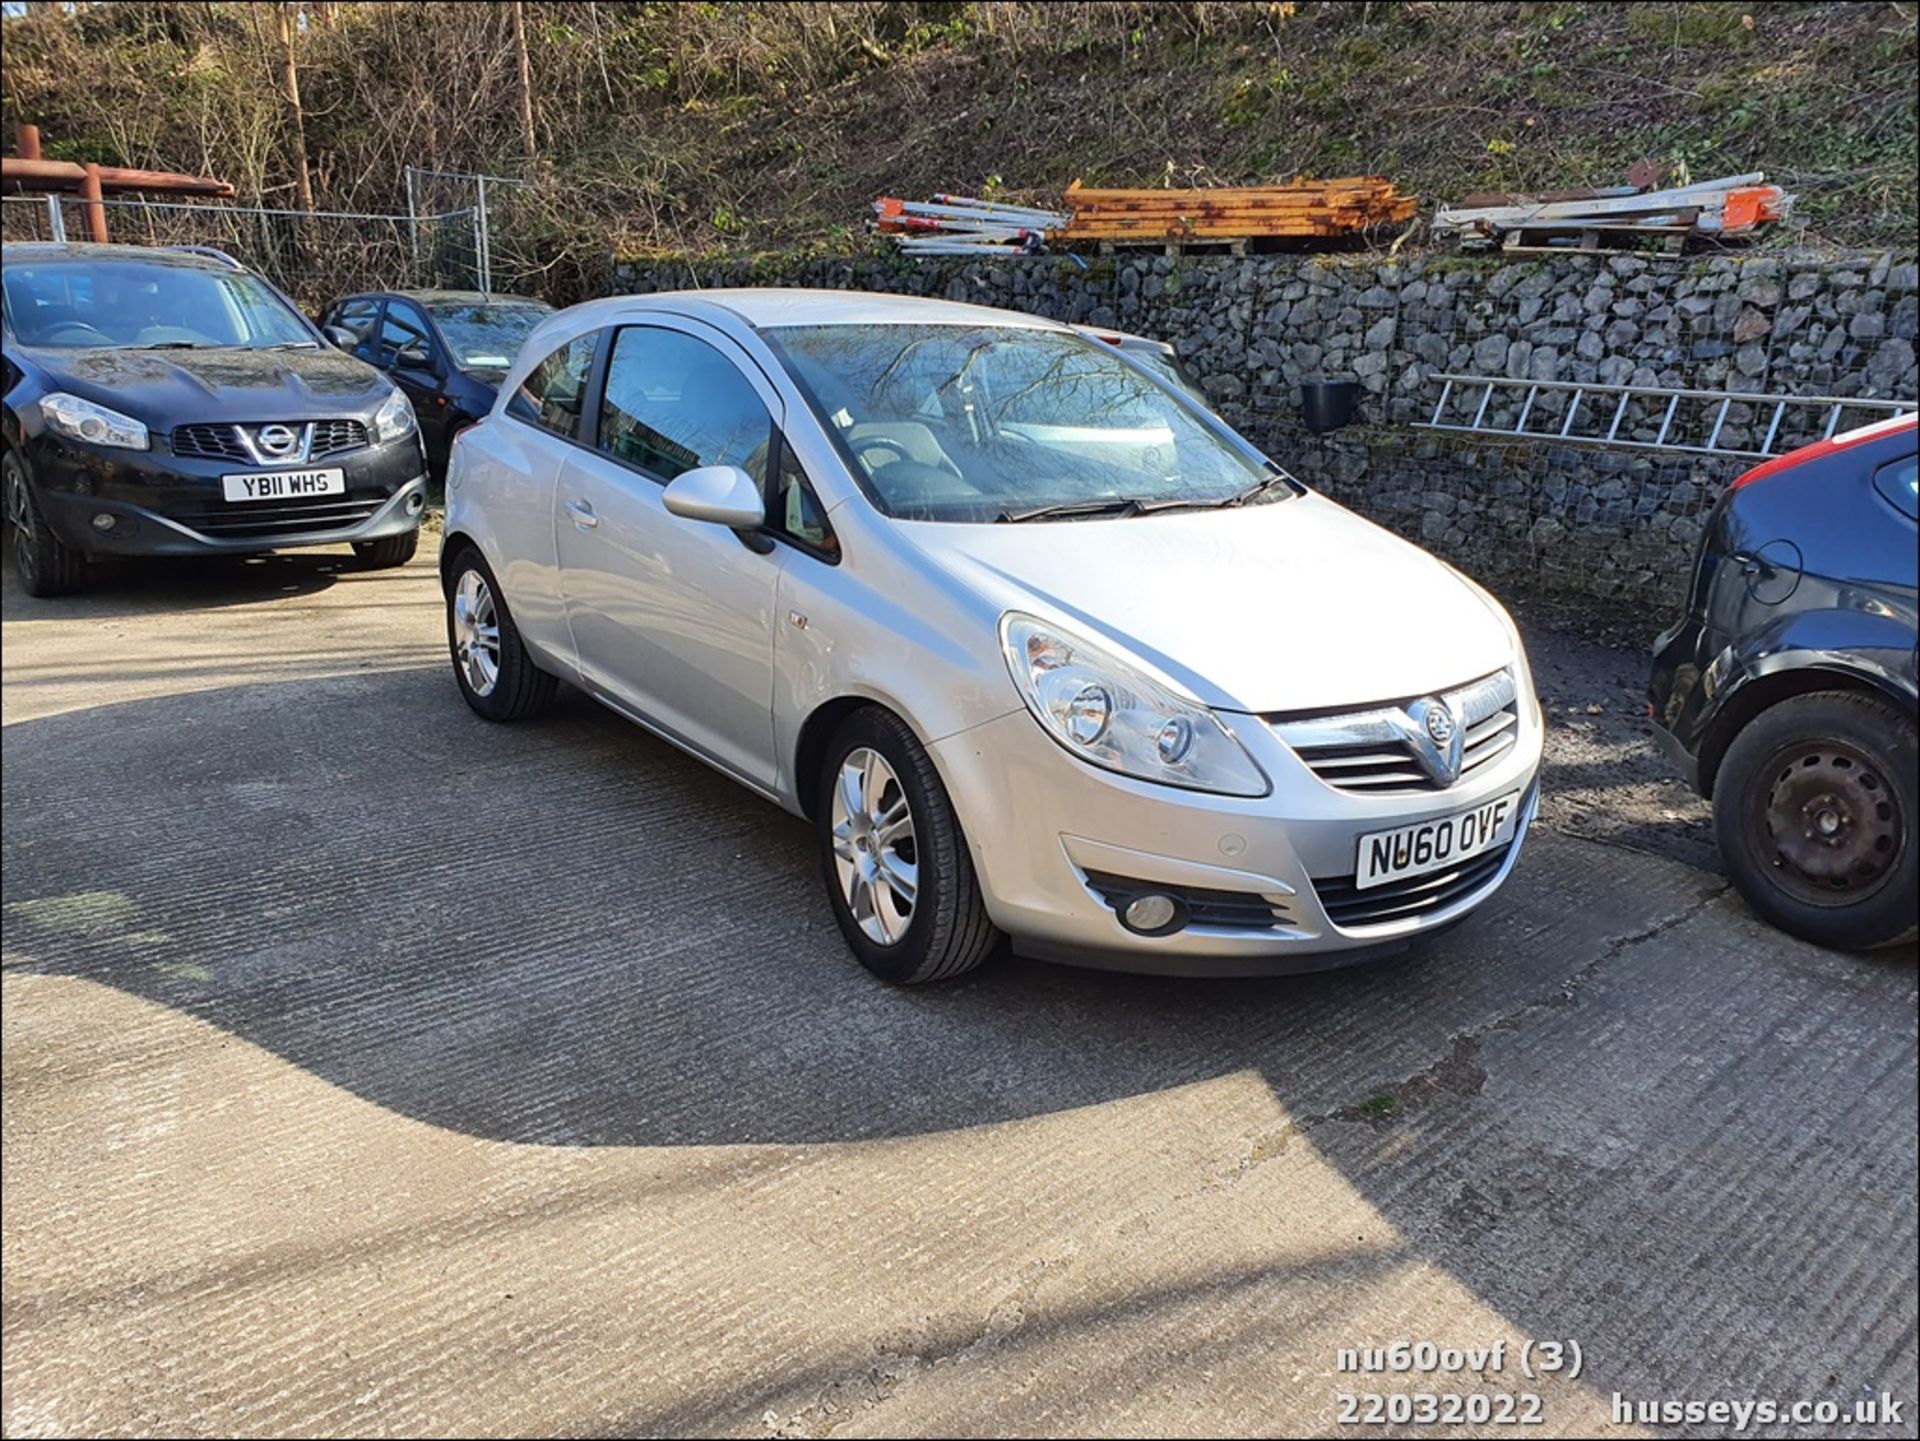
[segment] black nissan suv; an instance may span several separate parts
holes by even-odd
[[[1859,950],[1911,941],[1916,932],[1920,827],[1916,599],[1916,420],[1912,414],[1828,439],[1765,462],[1736,480],[1708,520],[1685,617],[1658,639],[1649,693],[1656,733],[1699,791],[1712,799],[1720,854],[1753,909],[1790,932],[1829,946]]]
[[[426,465],[417,423],[407,396],[374,368],[333,348],[275,287],[217,253],[112,245],[8,244],[3,251],[4,497],[20,582],[29,595],[50,597],[81,585],[91,556],[250,554],[291,547],[349,543],[367,567],[403,565],[414,553],[426,497]]]

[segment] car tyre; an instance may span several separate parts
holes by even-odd
[[[370,541],[353,542],[353,550],[362,567],[366,569],[392,568],[405,565],[416,555],[419,542],[419,529],[415,528],[403,534]]]
[[[61,542],[45,521],[21,458],[9,450],[0,461],[8,525],[12,532],[15,566],[23,590],[37,598],[50,598],[76,591],[85,581],[87,561],[85,555]]]
[[[1878,697],[1855,692],[1825,691],[1794,696],[1763,711],[1739,732],[1721,762],[1714,782],[1714,816],[1719,848],[1737,887],[1754,911],[1790,934],[1833,949],[1864,950],[1902,944],[1920,934],[1917,888],[1914,799],[1920,778],[1920,745],[1913,722]]]
[[[547,708],[557,691],[557,679],[537,666],[522,642],[497,582],[478,549],[468,545],[460,551],[445,571],[449,649],[457,682],[469,707],[488,721],[509,722],[530,718]]]
[[[964,834],[934,764],[905,721],[888,710],[868,706],[845,719],[829,745],[817,784],[815,814],[826,886],[840,928],[858,959],[872,974],[895,984],[917,984],[955,977],[981,964],[993,952],[999,937],[988,916]]]

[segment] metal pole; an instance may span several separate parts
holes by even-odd
[[[490,230],[487,204],[486,177],[480,174],[476,179],[477,209],[480,244],[479,260],[480,288],[483,294],[491,294]]]
[[[416,207],[414,167],[407,165],[404,172],[410,241],[411,258],[416,280],[420,278],[420,253],[419,234]]]
[[[480,209],[476,208],[469,212],[470,223],[474,248],[474,275],[477,282],[480,277],[481,257],[483,245],[482,238],[482,222]]]
[[[49,193],[46,197],[49,224],[50,238],[57,243],[65,243],[67,239],[60,195]]]

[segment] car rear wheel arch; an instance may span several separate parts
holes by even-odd
[[[1699,756],[1699,789],[1702,796],[1711,799],[1722,762],[1738,735],[1765,711],[1796,696],[1823,691],[1852,692],[1892,702],[1895,706],[1911,712],[1912,700],[1865,673],[1832,666],[1792,666],[1755,677],[1736,688],[1719,709],[1702,740]]]

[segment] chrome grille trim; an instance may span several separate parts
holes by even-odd
[[[1430,777],[1408,741],[1409,714],[1401,705],[1388,704],[1340,714],[1266,717],[1277,736],[1327,784],[1338,789],[1375,794],[1436,791],[1444,788]],[[1459,774],[1463,777],[1498,758],[1518,742],[1518,685],[1512,669],[1502,669],[1437,697],[1463,728]]]
[[[306,464],[368,446],[370,436],[365,421],[345,417],[299,421],[247,423],[196,423],[175,427],[170,436],[171,449],[176,456],[239,462],[251,466],[283,466]],[[263,425],[284,425],[299,434],[303,443],[293,454],[276,457],[261,455],[249,441]]]

